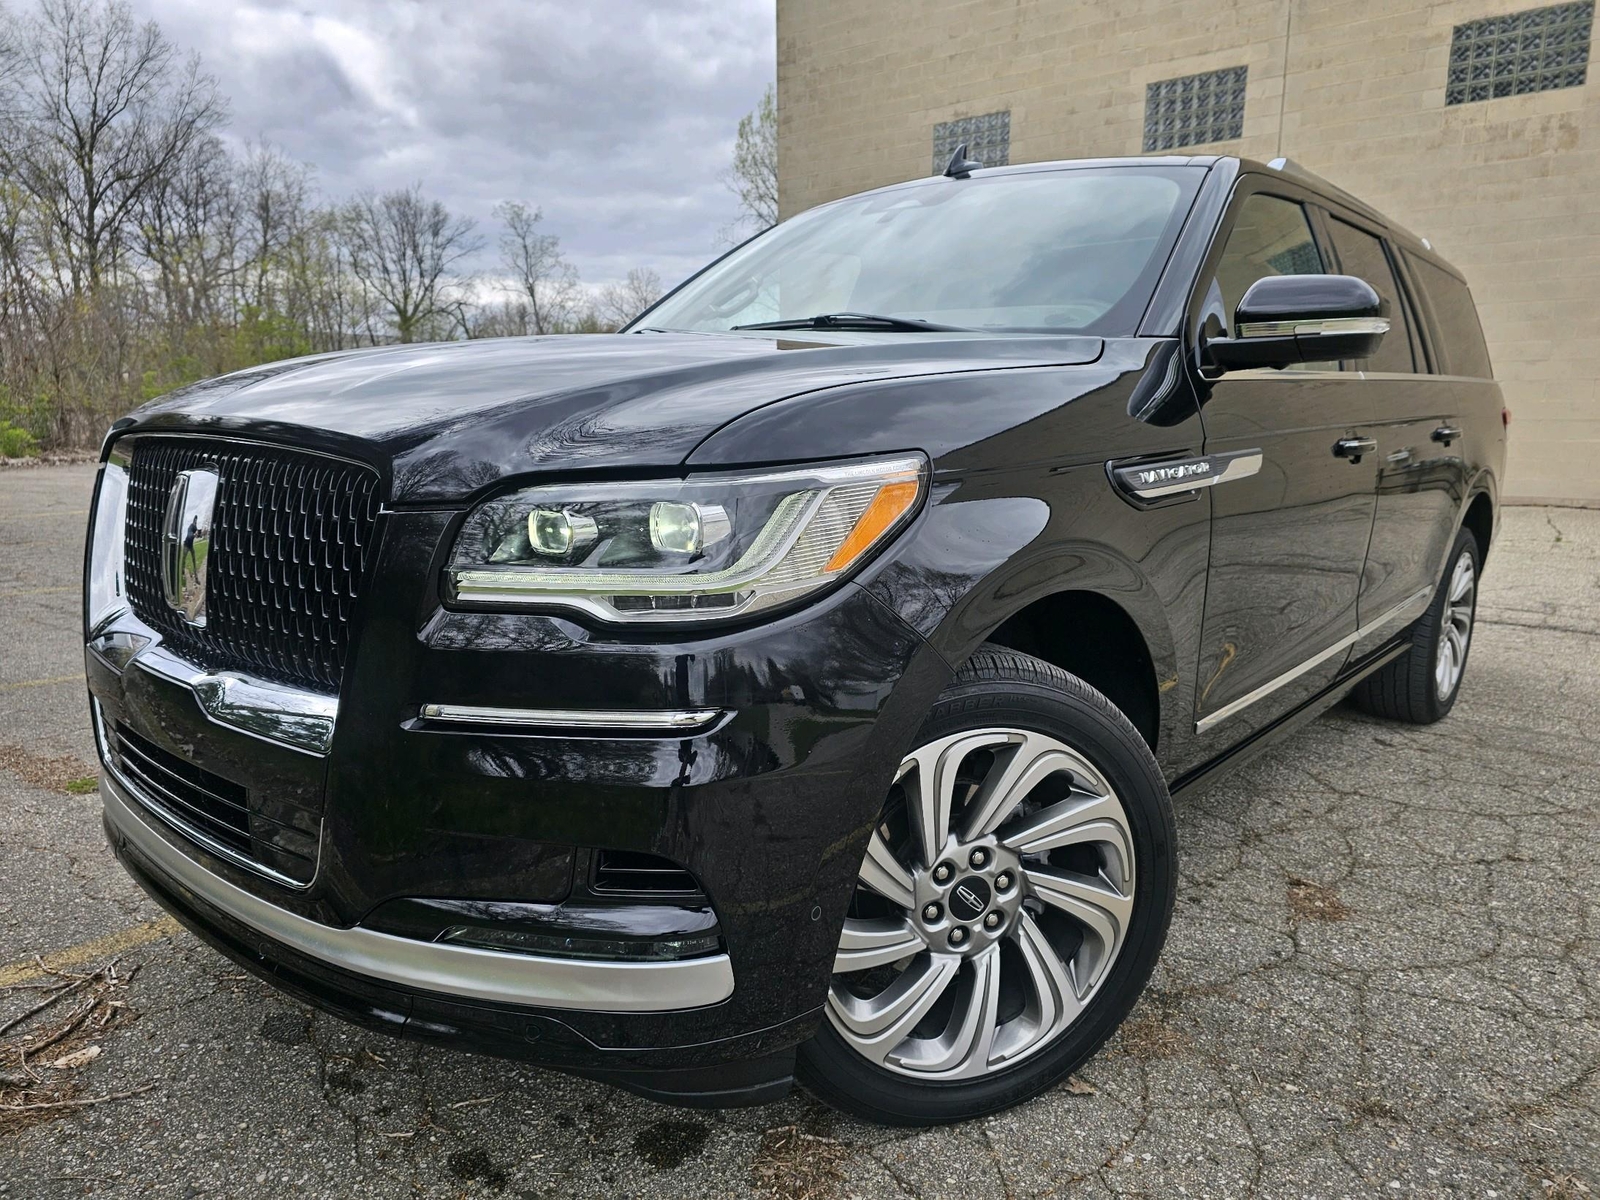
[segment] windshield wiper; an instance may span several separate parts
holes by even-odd
[[[974,332],[964,327],[941,324],[915,319],[854,312],[826,313],[803,318],[735,325],[730,328],[737,331],[826,329],[878,329],[894,331]]]

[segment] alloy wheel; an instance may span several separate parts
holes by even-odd
[[[932,741],[907,755],[859,871],[857,891],[843,929],[827,1006],[830,1023],[848,1045],[871,1062],[896,1073],[932,1080],[972,1079],[1010,1065],[1051,1044],[1078,1018],[1101,985],[1127,939],[1134,902],[1135,872],[1133,840],[1124,806],[1106,779],[1083,755],[1055,738],[1027,730],[999,728],[962,732]]]
[[[1469,550],[1463,550],[1455,564],[1449,580],[1442,620],[1441,635],[1438,639],[1434,674],[1437,698],[1441,701],[1447,701],[1458,685],[1464,670],[1473,624],[1476,580],[1473,556]]]

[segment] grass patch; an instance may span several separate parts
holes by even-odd
[[[15,744],[0,744],[0,768],[13,774],[29,785],[46,790],[75,794],[89,794],[97,789],[98,777],[95,767],[72,754],[56,755],[41,754]]]

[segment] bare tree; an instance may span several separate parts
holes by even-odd
[[[539,232],[542,212],[518,201],[507,201],[496,206],[494,214],[506,227],[500,239],[502,263],[526,301],[530,330],[537,335],[563,331],[573,322],[582,298],[578,271],[563,257],[558,236]]]
[[[601,319],[615,329],[622,328],[660,299],[663,290],[659,275],[651,268],[632,268],[624,281],[607,286],[601,293],[597,305]]]
[[[775,88],[769,84],[756,109],[741,119],[738,127],[732,164],[722,177],[723,181],[738,198],[741,214],[728,236],[733,237],[740,231],[759,232],[778,222],[777,119]]]
[[[343,227],[349,248],[351,269],[362,287],[385,313],[399,342],[409,343],[430,330],[453,326],[459,310],[452,271],[462,259],[476,252],[483,243],[473,234],[475,223],[469,218],[453,217],[440,201],[425,199],[418,183],[410,188],[378,194],[367,192],[345,205]]]
[[[161,293],[162,314],[170,326],[182,328],[228,320],[232,313],[231,289],[236,272],[239,214],[234,165],[219,139],[209,135],[194,142],[173,164],[174,169],[155,178],[138,199],[130,232],[140,256],[155,268]]]
[[[43,0],[37,15],[24,23],[13,85],[1,91],[0,171],[30,196],[49,228],[49,239],[60,254],[60,283],[75,296],[97,287],[123,248],[131,216],[149,188],[225,117],[225,104],[195,58],[180,62],[177,51],[152,21],[137,25],[128,7],[117,0]]]

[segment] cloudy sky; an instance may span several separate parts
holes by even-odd
[[[730,160],[737,122],[756,105],[775,72],[774,0],[308,0],[132,0],[136,12],[154,18],[173,41],[200,54],[232,105],[231,137],[263,137],[316,168],[319,187],[329,197],[417,183],[454,209],[476,217],[491,246],[478,268],[493,268],[491,208],[502,199],[519,199],[543,208],[546,232],[556,233],[587,284],[617,280],[633,266],[653,266],[669,286],[720,249],[719,235],[738,215],[734,199],[718,177]]]

